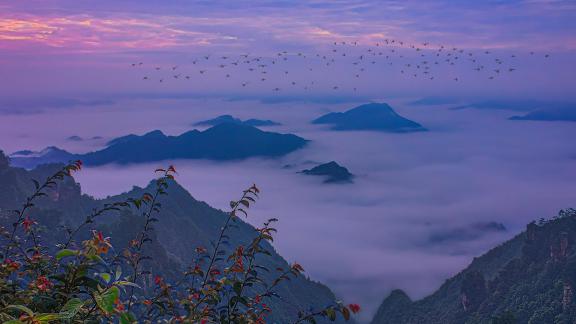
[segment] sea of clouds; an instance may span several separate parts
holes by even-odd
[[[177,179],[196,198],[223,210],[248,186],[255,182],[262,190],[261,198],[251,211],[247,221],[257,226],[271,216],[280,219],[275,247],[287,260],[300,262],[312,279],[325,283],[347,302],[358,302],[364,306],[363,319],[369,319],[385,296],[393,289],[402,288],[413,298],[420,298],[434,291],[445,280],[465,267],[473,258],[520,232],[528,222],[543,217],[552,217],[559,209],[575,206],[576,172],[576,152],[570,138],[576,138],[576,127],[570,122],[511,121],[506,118],[518,113],[505,110],[473,109],[452,110],[450,105],[409,105],[410,100],[386,100],[401,114],[424,125],[431,131],[408,134],[396,134],[373,132],[336,132],[308,122],[324,113],[352,108],[355,104],[287,101],[272,104],[249,100],[226,100],[211,98],[132,98],[92,105],[71,105],[23,114],[5,114],[0,119],[0,148],[8,152],[24,149],[40,149],[49,145],[56,145],[74,152],[83,152],[99,149],[108,139],[131,133],[141,134],[156,129],[175,135],[191,129],[193,122],[229,113],[237,117],[270,119],[284,124],[265,130],[294,133],[312,141],[307,147],[279,159],[252,159],[232,162],[194,161],[172,161],[126,166],[111,165],[85,169],[76,176],[85,193],[98,197],[117,194],[131,189],[133,185],[146,186],[156,167],[174,164],[178,171]],[[320,178],[298,174],[300,170],[333,160],[348,168],[356,177],[353,184],[324,184]],[[485,225],[491,222],[502,223],[506,231]],[[72,141],[66,139],[74,134],[88,140]]]

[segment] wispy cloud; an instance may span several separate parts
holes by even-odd
[[[90,149],[85,142],[66,141],[71,134],[87,138],[99,135],[107,139],[129,133],[142,134],[154,129],[160,129],[168,134],[177,134],[190,129],[190,123],[224,114],[231,114],[242,119],[253,118],[271,119],[283,123],[276,131],[295,133],[312,141],[309,147],[281,160],[252,160],[235,163],[216,163],[208,161],[174,161],[180,172],[178,179],[195,197],[225,210],[227,201],[246,185],[255,182],[263,189],[262,198],[252,211],[249,221],[257,224],[270,217],[280,218],[276,247],[287,259],[302,261],[312,278],[328,283],[342,298],[361,303],[366,310],[363,316],[369,317],[391,288],[403,288],[416,299],[434,290],[447,278],[463,268],[472,258],[519,232],[530,220],[552,216],[560,208],[569,207],[572,202],[576,176],[572,143],[563,139],[576,137],[576,130],[571,124],[521,123],[505,120],[515,112],[500,110],[450,110],[437,107],[392,105],[401,114],[430,128],[431,132],[414,134],[391,134],[368,132],[335,132],[311,125],[309,121],[328,111],[342,111],[355,105],[348,103],[308,104],[285,102],[272,106],[256,102],[233,102],[200,98],[192,100],[170,100],[123,100],[114,108],[95,112],[91,109],[55,110],[49,115],[12,115],[0,119],[0,139],[7,139],[0,146],[8,152],[24,148],[38,149],[54,143],[74,152]],[[126,167],[108,166],[88,169],[78,175],[78,179],[87,193],[102,197],[129,189],[134,185],[145,185],[156,163]],[[349,168],[357,177],[354,184],[341,186],[324,185],[320,180],[295,173],[312,165],[309,161],[325,162],[335,160]],[[64,121],[68,127],[53,129],[43,127],[52,120]],[[491,230],[490,222],[503,223],[509,231]],[[22,124],[31,125],[30,130],[22,130]],[[292,169],[282,168],[286,164],[295,165]],[[18,138],[25,133],[31,138]]]
[[[318,46],[323,41],[355,40],[369,44],[387,37],[417,43],[426,41],[472,48],[531,48],[564,50],[576,48],[570,31],[576,26],[572,18],[576,10],[573,2],[557,1],[473,2],[456,3],[447,1],[434,2],[360,1],[240,1],[236,3],[214,1],[209,4],[202,2],[177,2],[159,5],[149,0],[131,4],[105,1],[92,5],[70,4],[63,0],[51,2],[50,6],[37,2],[37,6],[33,11],[14,1],[8,4],[0,17],[0,47],[13,48],[29,41],[53,47],[72,49],[111,49],[115,50],[207,46],[243,46],[249,48],[261,48],[280,43],[286,46]]]
[[[209,45],[221,42],[234,41],[236,37],[218,33],[196,31],[179,27],[177,23],[182,20],[177,17],[157,17],[125,18],[105,18],[85,16],[51,17],[24,16],[19,18],[0,18],[0,46],[7,49],[16,48],[27,43],[41,44],[50,47],[76,51],[80,50],[85,51],[112,50],[117,51],[129,49],[152,49],[182,46],[200,46]]]

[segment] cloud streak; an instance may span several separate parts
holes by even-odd
[[[38,1],[36,10],[29,10],[16,2],[10,2],[0,19],[0,40],[13,42],[9,47],[17,47],[22,43],[32,42],[60,48],[106,49],[125,50],[135,49],[207,46],[237,46],[267,48],[266,41],[291,47],[317,47],[319,42],[355,40],[368,44],[386,38],[402,39],[407,42],[420,43],[426,41],[468,48],[514,48],[560,50],[575,50],[575,45],[569,31],[575,27],[571,18],[576,10],[574,4],[567,1],[550,2],[472,3],[430,2],[332,1],[311,1],[272,2],[268,1],[239,2],[233,6],[228,2],[215,1],[209,5],[201,2],[180,2],[179,6],[172,4],[157,5],[153,2],[141,1],[133,5],[104,1],[96,5],[66,5],[66,10],[53,10],[59,4],[64,8],[65,0],[59,0],[47,7]]]

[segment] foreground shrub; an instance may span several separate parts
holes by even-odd
[[[268,269],[261,264],[260,259],[270,255],[265,243],[273,240],[275,219],[270,219],[257,229],[255,237],[244,245],[226,248],[230,231],[239,216],[248,216],[248,208],[258,200],[259,189],[254,185],[243,191],[239,199],[230,203],[230,210],[213,247],[193,247],[197,255],[177,280],[162,277],[150,268],[147,248],[153,239],[153,224],[161,220],[161,199],[176,174],[174,167],[155,170],[160,175],[155,181],[155,190],[138,197],[106,205],[87,216],[83,222],[74,228],[68,228],[66,240],[58,244],[56,251],[43,245],[36,231],[37,223],[29,213],[37,201],[60,182],[82,168],[82,163],[78,161],[64,167],[41,184],[34,180],[35,190],[19,209],[12,211],[14,219],[11,227],[1,228],[0,299],[0,320],[7,323],[92,322],[112,322],[129,323],[140,322],[215,323],[264,323],[273,310],[268,305],[270,298],[282,299],[274,290],[279,284],[301,275],[303,268],[297,262],[286,268]],[[141,212],[143,223],[142,229],[125,248],[116,251],[111,244],[111,238],[92,228],[96,219],[106,213],[134,207]],[[359,311],[359,306],[354,304],[346,306],[341,303],[335,303],[325,308],[297,314],[295,323],[307,322],[314,323],[321,317],[334,321],[339,316],[348,320],[351,314]],[[78,234],[91,230],[91,238],[76,243]],[[261,276],[262,272],[277,273],[274,280],[267,282]]]

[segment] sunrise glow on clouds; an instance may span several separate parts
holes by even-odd
[[[192,46],[205,45],[220,41],[235,39],[229,36],[183,29],[171,26],[162,20],[173,20],[168,17],[157,22],[141,19],[119,18],[106,19],[84,16],[47,18],[39,17],[25,17],[18,19],[10,19],[4,18],[0,19],[0,46],[8,48],[15,48],[28,45],[25,43],[34,43],[54,47],[80,50],[101,49],[125,49],[162,48],[180,46]]]
[[[262,7],[237,4],[236,9],[220,12],[221,2],[215,0],[212,5],[201,2],[189,2],[189,10],[180,11],[172,8],[168,2],[164,8],[152,1],[122,2],[115,11],[106,10],[83,10],[82,4],[70,5],[70,9],[57,11],[36,1],[36,9],[27,12],[25,6],[18,2],[12,1],[5,5],[0,16],[0,49],[22,49],[36,44],[64,50],[88,51],[103,50],[140,50],[183,47],[252,48],[257,47],[264,50],[269,46],[282,43],[286,46],[316,47],[332,41],[358,41],[362,43],[372,43],[390,38],[417,44],[427,41],[466,48],[512,48],[562,50],[573,50],[576,45],[569,32],[574,23],[569,20],[570,14],[576,11],[576,4],[565,1],[512,1],[484,6],[480,4],[465,4],[444,10],[441,3],[415,2],[411,3],[393,2],[383,5],[376,2],[304,1],[273,2],[263,1]],[[440,26],[432,12],[445,14],[445,26]],[[60,0],[49,3],[69,4],[67,0]],[[549,36],[555,29],[563,31]],[[511,8],[515,16],[508,16]],[[472,29],[476,30],[473,35],[468,32]],[[515,33],[522,28],[524,33]]]
[[[83,15],[63,17],[40,17],[0,18],[0,46],[7,49],[25,47],[31,44],[35,44],[71,50],[85,50],[112,49],[116,50],[170,48],[185,46],[244,46],[257,40],[251,38],[252,32],[244,37],[217,31],[202,31],[207,28],[235,29],[239,26],[244,29],[257,31],[270,26],[270,37],[278,41],[309,43],[321,41],[328,43],[334,41],[355,40],[365,43],[384,40],[387,36],[383,33],[369,33],[365,35],[348,36],[337,30],[331,30],[305,23],[299,23],[287,18],[249,17],[251,18],[192,18],[176,16],[149,17],[131,18],[124,17],[102,18]]]
[[[356,42],[364,48],[391,38],[418,46],[426,42],[431,50],[443,45],[473,51],[493,50],[508,55],[513,51],[526,54],[532,51],[553,54],[555,58],[544,71],[537,65],[526,63],[531,69],[518,69],[528,81],[538,74],[544,87],[521,82],[505,87],[516,92],[541,94],[551,92],[565,96],[569,91],[566,81],[570,78],[570,70],[575,70],[573,57],[576,50],[576,40],[573,36],[576,24],[572,18],[576,12],[576,3],[568,1],[499,1],[495,2],[411,1],[328,1],[324,0],[306,1],[299,0],[281,1],[260,0],[250,1],[151,1],[111,1],[30,0],[25,2],[10,0],[0,3],[0,64],[6,67],[5,74],[13,81],[1,92],[10,95],[16,92],[68,93],[141,91],[142,85],[133,83],[126,73],[115,73],[113,80],[109,79],[111,71],[121,71],[135,61],[151,64],[184,66],[201,55],[246,55],[271,57],[282,51],[293,53],[327,53],[334,42]],[[390,79],[384,80],[375,77],[373,82],[367,82],[364,89],[375,92],[385,88],[399,93],[415,85]],[[487,85],[481,80],[465,90],[501,93],[501,84]],[[425,86],[425,90],[441,92],[453,87],[439,84]],[[219,82],[215,82],[209,90],[226,87]],[[56,72],[60,76],[57,83],[49,82]],[[173,87],[170,91],[190,91]],[[164,91],[155,87],[146,91]],[[205,91],[196,85],[195,91]]]

